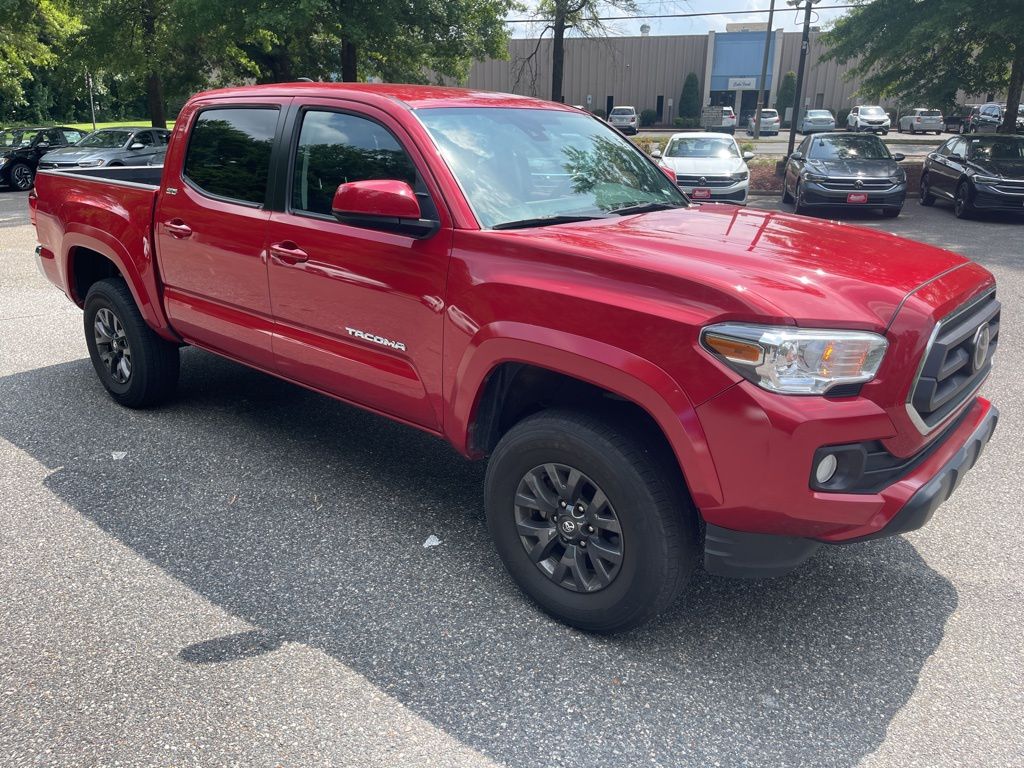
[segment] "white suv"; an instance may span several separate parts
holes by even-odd
[[[614,127],[627,134],[634,135],[638,132],[638,125],[639,123],[637,113],[633,106],[617,106],[612,109],[608,118],[608,122]]]
[[[847,118],[847,131],[864,131],[877,132],[884,135],[888,133],[891,127],[891,122],[889,116],[881,106],[873,105],[866,106],[859,105],[852,108]]]

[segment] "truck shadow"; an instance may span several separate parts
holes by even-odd
[[[137,413],[117,408],[100,390],[87,359],[0,378],[0,435],[52,470],[44,485],[74,510],[203,597],[253,625],[250,631],[170,650],[181,664],[213,665],[273,652],[284,642],[303,642],[335,658],[444,731],[492,758],[516,766],[564,764],[571,759],[585,765],[735,765],[856,764],[880,745],[890,721],[912,694],[926,659],[937,649],[958,595],[902,538],[823,552],[798,573],[774,581],[736,582],[698,575],[686,602],[655,623],[625,636],[595,638],[548,621],[519,595],[496,559],[481,513],[482,465],[465,462],[438,440],[194,350],[185,350],[180,400],[160,411]],[[633,744],[629,755],[611,753],[625,739]],[[422,547],[430,533],[442,539],[440,547]]]

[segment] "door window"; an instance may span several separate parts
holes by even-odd
[[[214,196],[251,204],[264,204],[266,197],[272,146],[278,118],[278,108],[239,107],[235,108],[211,109],[200,113],[192,129],[182,176],[202,192]]]
[[[129,146],[136,143],[140,143],[147,147],[152,146],[154,142],[152,133],[148,131],[143,131],[136,134]]]
[[[74,144],[82,138],[84,134],[80,132],[75,130],[66,129],[62,131],[62,132],[65,139],[68,144]]]
[[[380,124],[368,119],[349,114],[321,111],[307,111],[304,116],[294,158],[291,206],[293,211],[330,216],[334,194],[339,184],[358,181],[388,179],[404,181],[416,188],[417,174],[412,160],[394,136]]]

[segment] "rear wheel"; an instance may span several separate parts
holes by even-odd
[[[973,213],[973,205],[971,199],[970,187],[967,181],[963,180],[958,184],[954,199],[954,213],[957,218],[963,219],[970,218]]]
[[[500,557],[518,586],[546,612],[563,622],[587,631],[612,632],[628,629],[647,621],[669,605],[687,582],[698,561],[696,516],[682,489],[678,471],[627,427],[609,423],[590,414],[554,409],[533,415],[513,427],[500,441],[488,463],[485,484],[485,500],[488,524]]]
[[[32,188],[34,181],[34,172],[30,166],[21,162],[17,162],[11,167],[9,173],[11,186],[16,190],[21,191],[26,191]]]
[[[175,390],[179,373],[179,357],[177,345],[162,339],[146,325],[124,281],[117,277],[96,282],[89,290],[84,305],[84,322],[87,345],[94,368],[103,385],[114,400],[127,407],[142,408],[155,405],[168,399]]]

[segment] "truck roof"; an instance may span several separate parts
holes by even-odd
[[[499,107],[538,108],[573,110],[570,106],[525,96],[503,93],[443,86],[404,84],[296,82],[289,82],[230,88],[207,91],[196,95],[194,99],[236,98],[248,95],[275,96],[333,97],[356,96],[384,98],[398,102],[411,109],[447,107]]]

